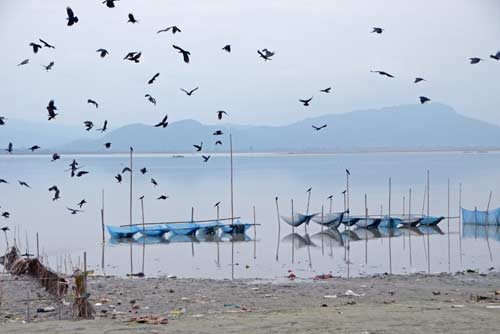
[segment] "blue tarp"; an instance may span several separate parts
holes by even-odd
[[[500,208],[495,209],[487,211],[469,210],[462,208],[462,215],[463,223],[466,224],[489,225],[496,225],[500,224]]]

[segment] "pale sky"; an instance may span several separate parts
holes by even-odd
[[[216,110],[227,110],[230,123],[280,125],[313,116],[404,104],[418,103],[420,94],[454,107],[459,113],[500,125],[500,61],[490,60],[489,55],[500,50],[500,0],[316,0],[312,1],[270,0],[189,0],[121,0],[110,10],[98,0],[0,0],[0,43],[2,47],[0,70],[2,108],[0,116],[47,122],[46,105],[54,98],[60,114],[54,122],[62,124],[80,124],[87,119],[99,123],[108,118],[111,128],[134,122],[155,123],[168,113],[171,121],[190,118],[206,123],[216,123]],[[56,50],[44,48],[36,56],[27,44],[40,38],[56,46]],[[80,20],[74,27],[66,27],[66,5],[71,6]],[[191,52],[191,64],[185,64],[171,45],[176,44]],[[272,61],[265,62],[258,57],[256,50],[266,48],[276,52]],[[122,59],[130,51],[142,51],[143,55],[139,65]],[[183,31],[175,35],[155,32],[172,25],[178,25]],[[380,77],[369,70],[383,70],[395,75],[395,79]],[[85,102],[91,97],[101,103],[98,112]],[[99,48],[108,48],[110,55],[102,60],[95,51]],[[314,97],[309,108],[302,107],[297,99]],[[144,99],[146,92],[155,97],[159,104],[155,107]],[[201,88],[189,98],[179,88],[191,89],[197,86]],[[478,65],[468,64],[469,57],[480,57],[486,60]],[[134,25],[126,22],[130,11],[141,22]],[[154,85],[147,85],[147,81],[156,72],[162,73]],[[55,61],[54,69],[47,73],[40,65]],[[333,94],[327,95],[317,91],[328,86],[333,86]],[[369,33],[376,26],[386,29],[382,35]],[[428,82],[412,84],[416,76],[427,78]],[[230,43],[233,52],[229,55],[220,49]],[[15,66],[26,57],[31,64],[21,67]]]

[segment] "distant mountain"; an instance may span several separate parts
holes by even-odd
[[[204,143],[204,152],[228,152],[230,132],[233,137],[233,147],[235,151],[244,152],[326,152],[360,150],[412,150],[457,149],[483,149],[500,148],[500,127],[460,115],[448,106],[434,103],[423,105],[405,105],[374,110],[358,111],[342,114],[334,114],[308,119],[285,126],[274,127],[266,126],[205,125],[193,120],[186,120],[170,123],[166,129],[155,128],[149,125],[137,124],[128,125],[115,130],[98,139],[73,141],[53,148],[59,152],[103,152],[103,142],[112,142],[112,148],[105,152],[125,152],[133,145],[135,152],[166,152],[173,153],[193,151],[193,144]],[[312,125],[319,126],[327,123],[327,127],[319,131],[313,130]],[[213,136],[212,132],[222,130],[223,136]],[[224,144],[216,147],[214,143],[219,138]]]

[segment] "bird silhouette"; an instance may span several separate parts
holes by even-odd
[[[129,13],[128,16],[128,21],[126,22],[132,23],[134,24],[139,22],[139,21],[135,19],[134,15],[131,13]]]
[[[52,61],[47,65],[40,65],[47,71],[51,70],[54,65],[54,62]]]
[[[222,120],[223,115],[229,116],[228,115],[226,111],[217,111],[217,116],[218,120]]]
[[[2,116],[0,116],[0,125],[5,125],[5,122],[6,118]]]
[[[157,181],[153,178],[151,178],[151,182],[154,186],[155,187],[159,186],[158,185]]]
[[[311,101],[314,98],[312,97],[308,99],[302,99],[298,100],[302,103],[303,103],[304,106],[309,106]]]
[[[29,188],[31,188],[28,183],[27,183],[24,181],[18,180],[19,185],[22,186]]]
[[[101,58],[107,57],[106,56],[110,53],[105,49],[101,48],[95,51],[98,52]]]
[[[84,204],[88,204],[87,203],[85,199],[83,199],[76,205],[80,207],[78,208],[82,208]]]
[[[331,89],[331,87],[326,88],[319,91],[325,93],[330,93]]]
[[[13,146],[12,142],[9,142],[8,147],[6,150],[8,153],[12,153],[13,151]]]
[[[92,99],[88,99],[87,102],[89,104],[90,104],[94,105],[96,109],[100,106],[99,105],[96,101]]]
[[[52,155],[52,159],[51,162],[53,162],[60,159],[61,158],[59,154],[55,153]]]
[[[20,62],[17,66],[21,66],[26,65],[29,63],[29,59],[24,59],[24,60]]]
[[[193,147],[197,150],[195,151],[200,152],[202,150],[203,142],[201,142],[200,145],[193,145]]]
[[[470,62],[470,64],[477,64],[483,60],[483,59],[475,57],[471,57],[473,58],[469,58]]]
[[[107,126],[108,122],[106,119],[103,124],[102,128],[96,130],[98,131],[105,132],[107,130]]]
[[[490,58],[497,60],[500,60],[500,51],[497,52],[497,53],[493,55],[494,54],[490,55]]]
[[[209,155],[202,155],[203,160],[204,162],[208,162],[208,160],[209,160],[211,156]]]
[[[231,45],[227,44],[229,45],[226,45],[221,49],[229,53],[231,52]]]
[[[8,212],[3,212],[2,215],[3,218],[8,219],[10,218],[10,213]]]
[[[424,104],[432,100],[430,100],[430,99],[424,96],[420,96],[419,99],[421,104]]]
[[[385,30],[383,28],[377,27],[373,27],[372,33],[383,34],[381,33]]]
[[[215,136],[219,136],[224,134],[221,130],[217,130],[212,134]]]
[[[36,145],[33,146],[28,149],[31,150],[33,152],[38,149],[40,149],[40,146]]]
[[[153,84],[158,77],[159,77],[160,73],[156,73],[148,82],[148,84]]]
[[[79,171],[76,175],[77,177],[81,177],[89,173],[88,171]]]
[[[0,228],[0,230],[4,232],[5,233],[11,229],[7,226]]]
[[[145,94],[145,96],[148,100],[150,102],[155,106],[156,106],[156,99],[154,98],[149,94]]]
[[[215,145],[222,145],[222,141],[218,140],[215,142]]]
[[[53,196],[52,200],[55,201],[60,198],[60,192],[59,188],[55,185],[53,186],[48,189],[50,192],[53,191],[54,191],[54,198]]]
[[[414,83],[418,83],[423,81],[427,81],[423,78],[417,77],[416,79],[415,77]]]
[[[0,184],[3,183],[8,184],[9,182],[4,179],[0,179]]]
[[[84,212],[84,211],[76,209],[71,209],[73,208],[65,207],[72,213],[70,214],[74,215],[80,212]]]
[[[36,43],[32,42],[28,45],[31,46],[33,51],[35,54],[38,53],[39,49],[43,48],[42,47],[42,46]]]
[[[333,197],[333,195],[331,195],[326,198],[328,199],[332,199]]]
[[[66,24],[69,26],[73,26],[74,24],[78,23],[79,20],[77,16],[76,17],[73,11],[70,7],[67,7],[66,9],[68,17],[67,18],[68,23]]]
[[[257,50],[257,54],[258,53],[260,57],[264,59],[264,61],[272,60],[271,58],[273,54],[271,55],[268,54],[268,53],[260,51],[261,50]]]
[[[164,29],[158,30],[157,32],[158,34],[163,32],[167,32],[171,30],[172,30],[172,34],[176,34],[177,32],[181,32],[181,30],[176,26],[172,26],[168,27]]]
[[[347,175],[350,175],[350,171],[347,169],[345,170]]]
[[[122,170],[122,174],[127,173],[125,172],[130,172],[131,174],[132,170],[128,167],[124,167]]]
[[[168,196],[162,195],[158,197],[157,200],[165,200],[169,198]]]
[[[395,77],[387,72],[383,71],[378,71],[378,70],[376,71],[370,71],[373,73],[377,73],[382,76],[385,76],[390,78],[394,78]]]
[[[49,121],[53,119],[55,119],[56,115],[59,115],[54,111],[58,110],[55,104],[54,100],[50,100],[48,105],[46,108],[48,112],[48,119]]]
[[[161,127],[166,128],[168,125],[167,118],[168,120],[168,115],[165,115],[162,120],[158,123],[153,126],[156,127]]]
[[[305,191],[309,193],[310,193],[312,189],[312,187],[310,187]]]
[[[190,61],[190,60],[189,56],[191,55],[190,52],[183,49],[175,45],[173,45],[173,48],[177,50],[183,55],[183,59],[185,63],[189,63]]]
[[[129,52],[124,58],[124,60],[127,60],[132,61],[139,64],[140,58],[142,54],[141,52]]]
[[[148,168],[144,167],[140,169],[140,171],[143,175],[147,173],[147,169]]]
[[[47,42],[41,39],[38,40],[42,43],[44,47],[49,48],[55,49],[55,47]]]
[[[94,126],[93,122],[91,121],[84,121],[84,124],[86,128],[86,131],[90,131]]]
[[[312,125],[312,126],[316,131],[320,131],[322,129],[327,127],[327,124],[324,124],[318,127],[319,126],[316,126]]]
[[[121,174],[117,174],[115,177],[115,178],[119,184],[120,183],[122,182],[122,175]]]
[[[188,91],[182,88],[179,89],[184,92],[184,94],[185,92],[187,96],[191,96],[195,91],[199,89],[199,87],[197,87],[193,89],[189,91]]]
[[[111,147],[112,143],[110,142],[106,142],[104,145],[106,149],[109,149]]]
[[[115,4],[113,3],[116,1],[120,1],[118,0],[105,0],[101,3],[104,4],[109,8],[115,8]]]
[[[219,207],[221,203],[220,201],[216,203],[215,202],[214,208],[217,207]]]

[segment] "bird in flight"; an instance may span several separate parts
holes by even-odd
[[[257,54],[258,53],[260,57],[264,59],[264,61],[272,60],[271,58],[274,54],[274,52],[271,52],[266,49],[261,50],[257,50]]]
[[[385,30],[383,28],[377,27],[373,27],[372,33],[383,34],[381,33]]]
[[[77,177],[81,177],[89,173],[88,171],[79,171],[76,175]]]
[[[158,197],[157,200],[165,200],[169,198],[168,196],[162,195]]]
[[[37,145],[35,145],[29,148],[29,150],[31,150],[33,152],[38,149],[39,149],[41,148]]]
[[[10,213],[8,212],[3,212],[2,215],[3,218],[8,219],[10,218]]]
[[[53,119],[55,119],[56,115],[59,115],[54,111],[58,110],[55,104],[54,100],[50,100],[48,105],[46,108],[48,112],[48,119],[49,121]]]
[[[104,4],[109,8],[115,8],[115,6],[114,2],[119,0],[105,0],[101,3]]]
[[[47,190],[52,191],[54,191],[54,196],[52,200],[54,201],[60,198],[60,192],[59,188],[55,185],[51,187]]]
[[[3,183],[8,184],[9,182],[4,179],[0,179],[0,184]]]
[[[168,120],[168,115],[165,115],[163,119],[158,123],[153,127],[161,127],[166,128],[168,125],[167,118]]]
[[[78,208],[82,208],[84,204],[86,204],[87,203],[85,199],[82,199],[77,205],[80,207]]]
[[[76,16],[75,15],[73,11],[70,7],[67,7],[66,9],[68,17],[67,19],[68,21],[67,25],[69,26],[73,26],[74,24],[78,23],[78,17]]]
[[[39,49],[43,48],[42,47],[42,46],[33,42],[32,42],[28,45],[32,47],[33,51],[35,54],[38,53]]]
[[[203,160],[204,162],[208,162],[208,160],[209,160],[211,156],[209,155],[202,155]]]
[[[223,135],[223,132],[220,130],[216,130],[213,134],[214,136],[218,136]]]
[[[122,170],[122,174],[126,173],[127,172],[132,172],[132,170],[128,167],[124,167]]]
[[[79,212],[84,212],[84,211],[76,209],[71,209],[73,208],[66,207],[71,213],[73,215],[77,214]]]
[[[175,45],[173,45],[173,48],[177,50],[183,55],[183,59],[185,63],[189,63],[190,59],[189,56],[190,56],[190,52],[183,49]]]
[[[139,21],[135,19],[134,15],[131,13],[129,13],[128,16],[128,20],[127,22],[134,24],[139,22]]]
[[[110,142],[106,142],[104,145],[106,149],[109,149],[111,147],[112,143]]]
[[[227,112],[223,111],[217,111],[217,116],[218,120],[222,120],[223,114],[227,116],[228,116]]]
[[[0,125],[5,125],[5,122],[6,118],[2,116],[0,116]]]
[[[29,63],[29,59],[24,59],[24,60],[20,62],[17,66],[21,66],[26,65]]]
[[[24,181],[18,180],[19,185],[22,186],[29,188],[32,188]]]
[[[159,77],[160,73],[156,73],[148,82],[148,84],[153,84],[158,77]]]
[[[54,63],[52,60],[48,65],[44,66],[46,65],[40,65],[47,71],[51,70],[54,65]]]
[[[142,54],[141,52],[129,52],[124,58],[124,60],[127,60],[132,61],[139,64],[140,58]]]
[[[327,127],[327,124],[324,124],[318,127],[313,125],[312,126],[316,131],[320,131],[322,129]]]
[[[330,93],[331,89],[331,87],[326,88],[319,91],[325,93]]]
[[[220,203],[221,204],[220,200],[219,202],[215,203],[214,207],[219,207]]]
[[[86,128],[85,130],[88,131],[90,131],[94,126],[93,122],[91,121],[84,121],[84,124]]]
[[[89,99],[88,98],[87,103],[90,104],[94,105],[96,109],[97,109],[99,105],[98,104],[95,100]]]
[[[218,140],[215,142],[215,145],[222,145],[222,141]]]
[[[99,129],[96,130],[98,131],[105,132],[107,130],[107,126],[108,122],[106,119],[103,124],[103,127]]]
[[[110,53],[105,49],[101,48],[95,51],[98,52],[101,58],[107,57],[106,56]]]
[[[147,173],[148,172],[146,167],[144,167],[140,169],[141,174],[143,174],[143,175]]]
[[[171,30],[172,30],[172,34],[176,34],[177,32],[181,32],[181,30],[176,26],[171,26],[169,27],[168,27],[164,29],[157,31],[158,34],[163,32],[167,32]]]
[[[193,89],[189,91],[188,91],[182,88],[179,89],[184,92],[184,94],[185,92],[187,96],[191,96],[195,91],[199,89],[199,87],[197,87]]]
[[[122,182],[122,175],[121,174],[117,174],[115,177],[115,178],[119,184],[120,183]]]
[[[47,42],[41,39],[38,40],[43,44],[44,47],[55,49],[55,47]]]
[[[229,45],[226,45],[221,49],[229,53],[231,52],[231,45],[227,44]]]
[[[55,153],[52,155],[52,159],[51,162],[53,162],[60,159],[61,158],[59,154]]]
[[[477,64],[481,61],[483,60],[483,59],[475,57],[471,57],[473,58],[469,58],[470,62],[470,64]]]
[[[386,76],[390,78],[394,78],[394,76],[384,71],[370,71],[373,73],[378,73],[379,75]]]
[[[490,55],[490,58],[497,60],[500,60],[500,52],[499,50],[496,54],[492,55]]]
[[[157,181],[153,178],[151,178],[151,182],[154,186],[155,187],[159,186],[158,185]]]
[[[426,81],[424,78],[418,77],[416,79],[415,77],[414,83],[418,83],[424,81]]]
[[[432,100],[430,100],[430,99],[424,96],[420,96],[419,99],[421,104],[424,104]]]
[[[203,142],[201,142],[200,145],[193,145],[193,147],[197,150],[195,151],[200,152],[202,150]]]
[[[151,96],[150,94],[146,94],[145,96],[148,100],[150,102],[155,106],[156,106],[156,99]]]
[[[307,99],[303,99],[299,100],[302,104],[303,103],[304,106],[308,106],[311,104],[309,104],[313,98],[313,97],[310,98],[306,100]]]

